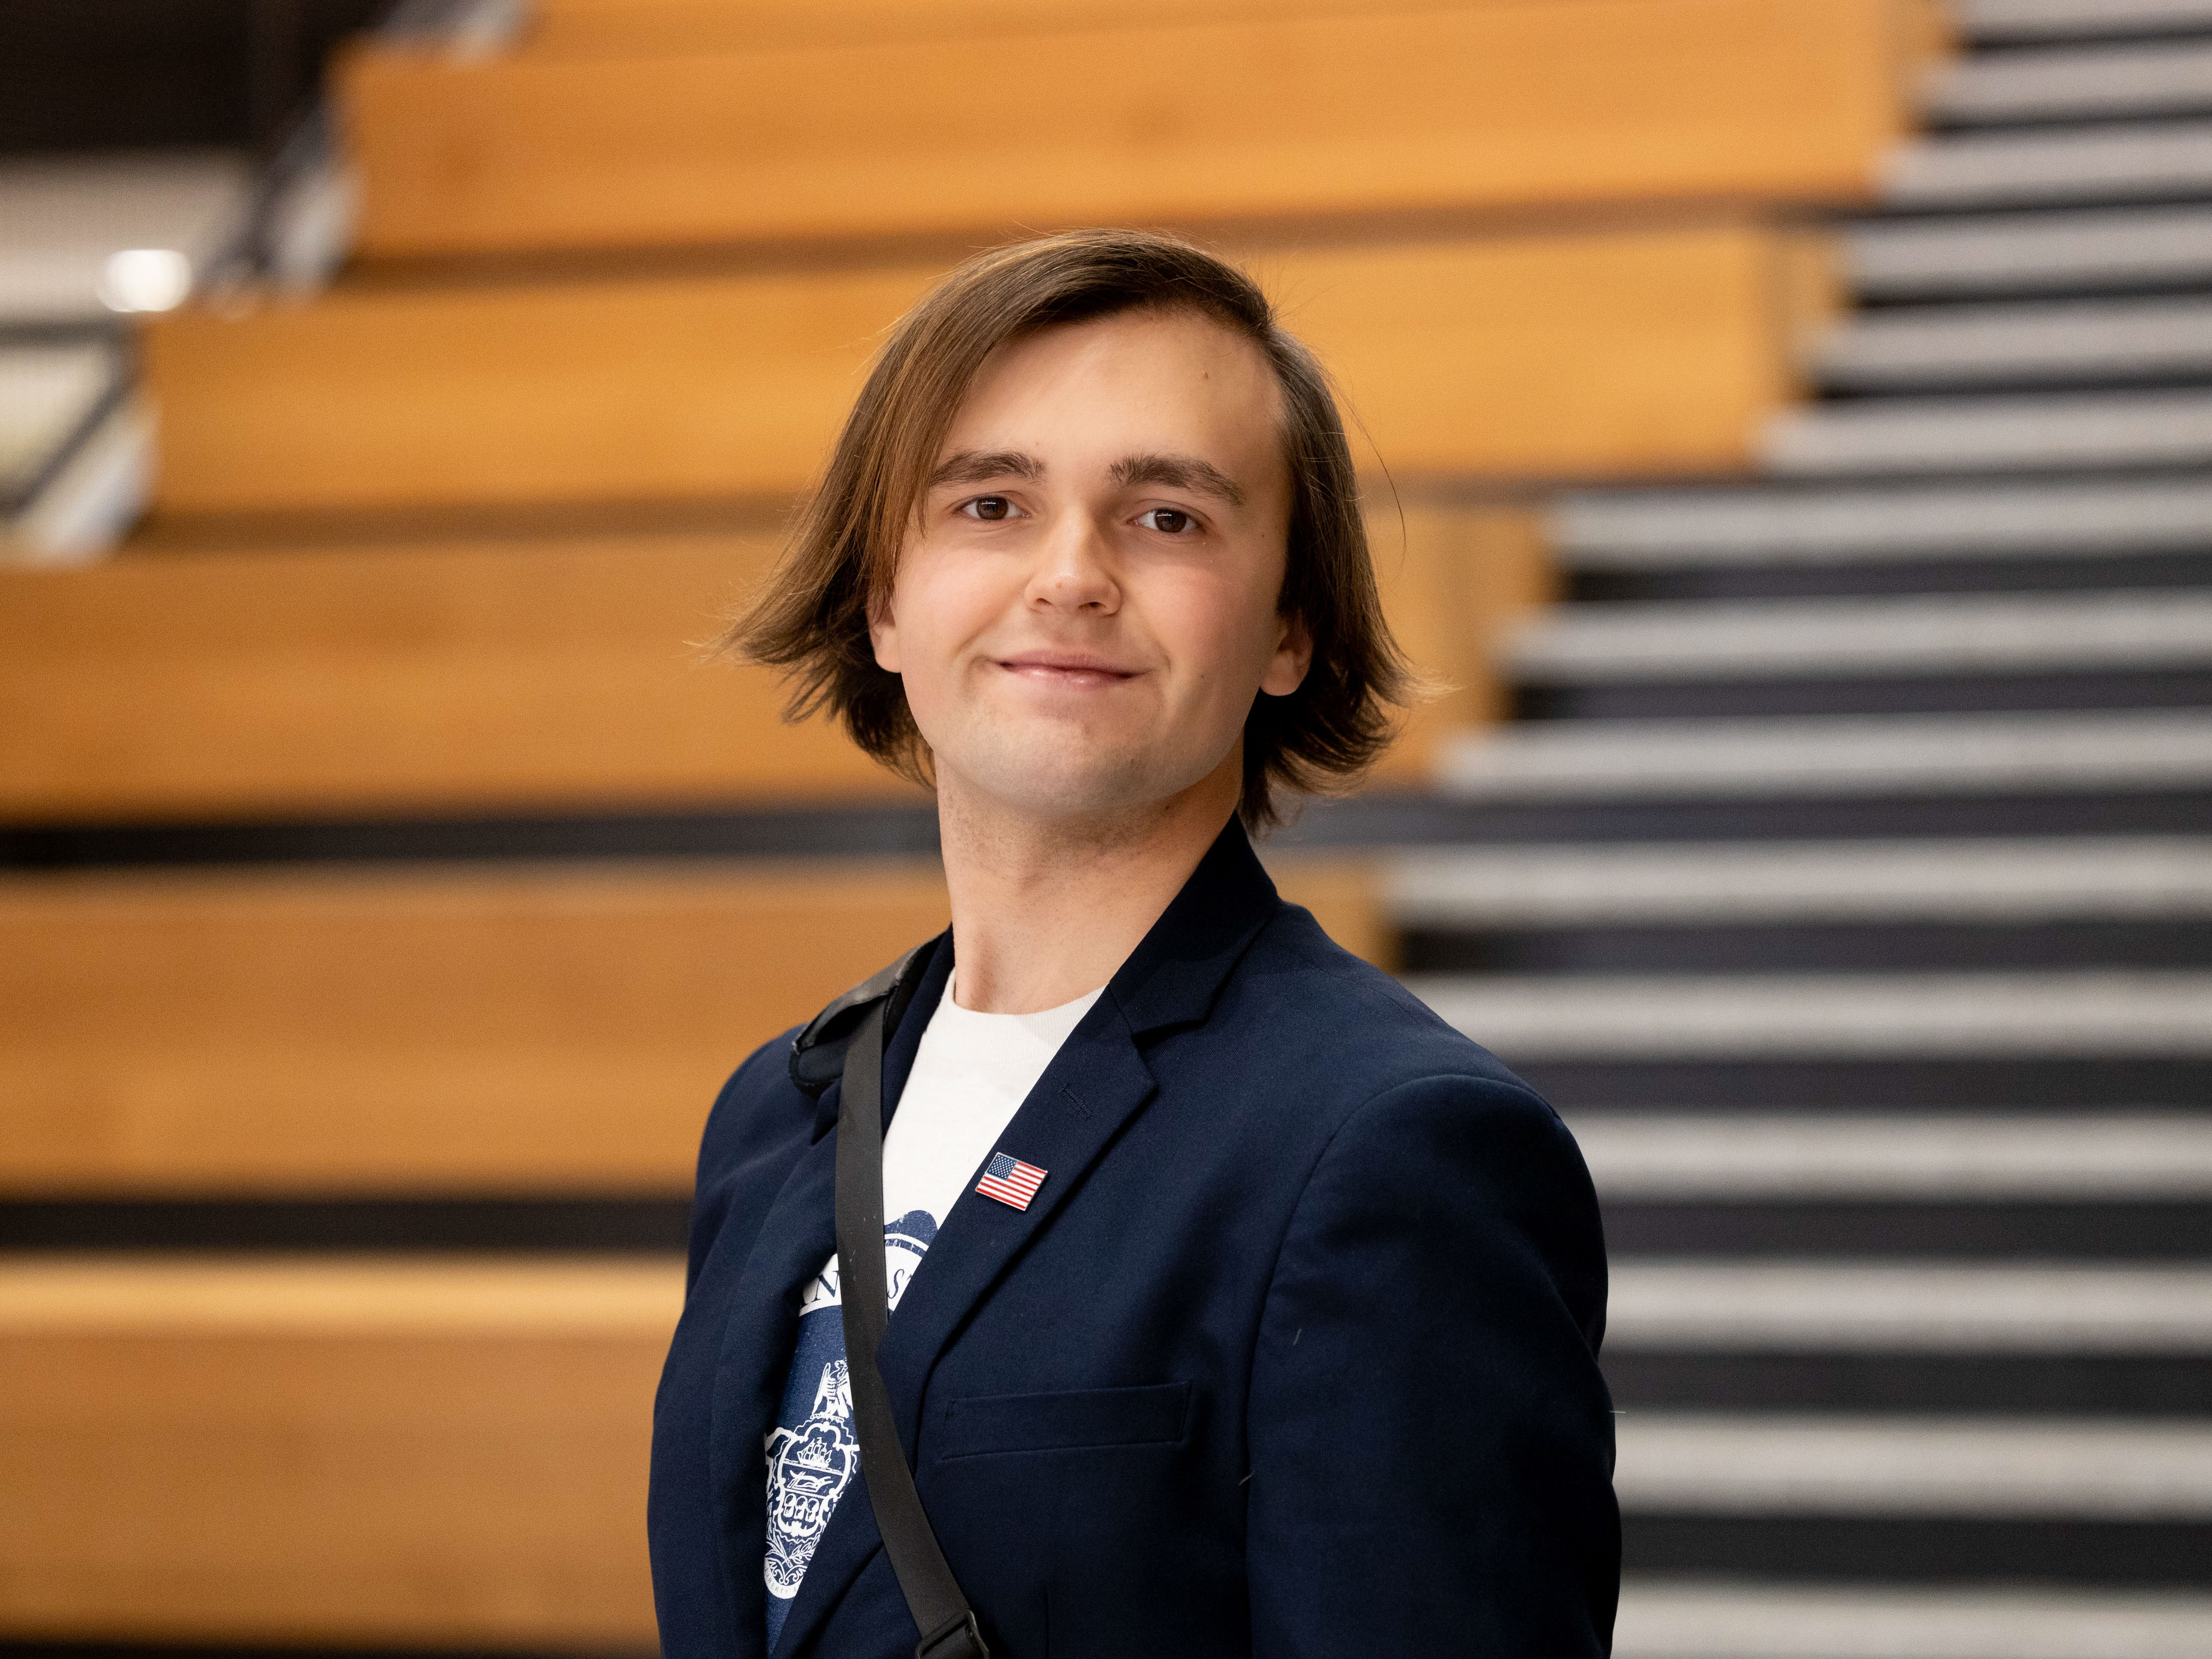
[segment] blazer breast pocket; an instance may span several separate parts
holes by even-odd
[[[939,1441],[940,1461],[987,1455],[1176,1443],[1183,1438],[1189,1411],[1190,1383],[1184,1382],[1147,1386],[958,1399],[946,1407]]]

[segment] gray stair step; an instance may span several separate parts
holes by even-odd
[[[2191,40],[2118,46],[2100,46],[1980,53],[1957,58],[1943,66],[1933,79],[1923,107],[1931,118],[1951,124],[1995,124],[2087,118],[2188,114],[2212,112],[2212,44]]]
[[[33,563],[75,563],[97,556],[113,545],[141,515],[151,494],[156,464],[155,418],[144,401],[122,395],[46,471],[43,483],[0,526],[0,560]]]
[[[0,223],[8,228],[0,246],[0,322],[46,324],[108,319],[142,299],[182,299],[129,283],[129,269],[111,272],[109,260],[130,250],[177,256],[188,285],[220,262],[245,234],[252,204],[252,169],[245,157],[227,150],[178,153],[16,159],[0,164]]]
[[[2191,390],[1992,398],[1926,398],[1874,400],[1790,410],[1770,419],[1760,436],[1760,458],[1771,471],[1803,476],[1872,475],[2201,465],[2212,460],[2212,392]]]
[[[2063,131],[1969,134],[1925,138],[1899,148],[1886,162],[1880,195],[1884,202],[1899,208],[1934,209],[2173,198],[2212,194],[2212,122],[2116,124]]]
[[[1957,486],[1740,487],[1581,492],[1556,497],[1547,510],[1547,538],[1569,569],[1633,570],[1680,566],[1951,558],[1965,556],[2035,556],[2191,550],[2212,546],[2212,479],[2163,478],[2142,481]]]
[[[2212,1206],[2195,1195],[2176,1200],[2002,1199],[1978,1196],[1960,1199],[1836,1197],[1763,1199],[1607,1198],[1601,1206],[1608,1247],[1614,1259],[1771,1260],[1780,1258],[1909,1261],[2063,1261],[2138,1266],[2151,1262],[2203,1264]],[[2212,1374],[2185,1414],[2212,1419]],[[2013,1393],[2016,1407],[2033,1397]]]
[[[1825,719],[1590,721],[1512,726],[1466,734],[1447,744],[1437,769],[1440,790],[1465,799],[1569,801],[1942,796],[2201,788],[2212,784],[2212,718],[2191,710],[2062,715],[1941,715]]]
[[[1406,985],[1448,1023],[1514,1064],[1561,1059],[1802,1058],[2143,1057],[2212,1054],[2212,974],[2108,971],[2050,974],[1407,975]]]
[[[2212,30],[2212,0],[1954,0],[1950,9],[1964,34],[1976,41],[2022,41],[2148,34],[2170,31]]]
[[[2172,285],[2212,282],[2212,210],[2191,207],[2154,207],[1865,222],[1844,228],[1840,238],[1846,281],[1860,298],[1882,300]]]
[[[2212,1419],[2212,1370],[2203,1356],[2186,1353],[2024,1353],[2002,1352],[1901,1352],[1614,1347],[1608,1342],[1601,1362],[1618,1409],[1729,1410],[2053,1415],[2075,1413],[2089,1419]],[[1752,1571],[1747,1561],[1727,1569],[1736,1572]]]
[[[2155,669],[2212,665],[2212,592],[2175,590],[2145,592],[2109,591],[2008,596],[1948,595],[1788,602],[1615,604],[1559,607],[1540,613],[1504,640],[1501,660],[1512,679],[1534,685],[1911,675],[1934,676]]]
[[[64,451],[120,388],[124,370],[120,351],[105,339],[78,342],[0,346],[0,506],[19,500],[54,465]]]
[[[1850,318],[1829,330],[1815,347],[1813,370],[1822,385],[1844,391],[1886,391],[1945,386],[2026,386],[2212,374],[2212,300],[2158,298],[2022,305],[1931,306],[1879,311]]]
[[[2112,1423],[2069,1419],[1856,1418],[1819,1413],[1625,1413],[1617,1425],[1616,1486],[1624,1510],[1680,1513],[1749,1512],[1769,1516],[1838,1515],[2212,1519],[2212,1424]]]
[[[2212,1595],[2184,1592],[2070,1590],[2043,1587],[1835,1585],[1632,1577],[1623,1583],[1613,1651],[1615,1659],[2212,1659]]]
[[[1568,1120],[1601,1196],[1610,1200],[1906,1200],[1932,1201],[2212,1199],[2212,1114],[2120,1113],[2087,1115],[1965,1113],[1933,1117],[1921,1115],[1646,1112],[1576,1113]]]
[[[2212,917],[2212,839],[2191,837],[2082,837],[1887,842],[1675,843],[1454,849],[1394,854],[1381,864],[1382,902],[1396,926],[1417,928],[1526,928],[1631,924],[1771,924],[1808,921],[1919,922],[1939,921],[2019,923],[2081,919]]]
[[[1614,1263],[1610,1286],[1607,1346],[1641,1351],[1971,1352],[2062,1354],[2212,1353],[2212,1271],[2200,1266],[1988,1265],[1937,1261],[1849,1261],[1772,1258],[1753,1261],[1632,1258]]]

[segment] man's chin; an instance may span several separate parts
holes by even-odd
[[[998,810],[1040,821],[1075,821],[1131,811],[1165,798],[1184,786],[1161,775],[1172,769],[1159,766],[1156,757],[1105,754],[1070,755],[1064,745],[1054,753],[1033,756],[1007,755],[971,770],[962,768],[964,791]]]

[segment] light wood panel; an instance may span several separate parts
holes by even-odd
[[[525,52],[475,61],[368,47],[344,61],[338,90],[365,190],[360,249],[373,257],[909,234],[989,234],[1084,222],[1194,222],[1711,197],[1854,201],[1869,198],[1883,151],[1904,132],[1919,9],[1909,0],[1581,0],[1360,15],[1314,15],[1001,35],[981,58],[972,40],[871,40],[861,44],[605,60]]]
[[[1386,969],[1396,967],[1396,935],[1383,912],[1378,877],[1369,861],[1353,854],[1286,854],[1267,855],[1272,877],[1285,900],[1308,908],[1331,938],[1352,953]]]
[[[783,724],[781,690],[769,672],[706,657],[702,645],[770,556],[766,540],[711,536],[135,556],[73,569],[0,571],[0,818],[18,823],[468,811],[920,801],[924,798],[866,759],[828,721]],[[1398,784],[1425,783],[1437,732],[1493,718],[1498,707],[1486,646],[1498,623],[1549,594],[1550,566],[1528,513],[1415,507],[1402,515],[1380,491],[1371,534],[1389,618],[1417,662],[1455,692],[1421,708],[1378,775]]]
[[[1063,30],[1376,15],[1445,7],[1410,0],[537,0],[524,31],[507,48],[535,56],[612,57],[757,50],[762,47],[939,38],[979,39]],[[1458,9],[1488,5],[1585,3],[1587,0],[1458,0]]]
[[[1494,646],[1504,630],[1530,611],[1557,598],[1558,572],[1543,539],[1540,515],[1526,508],[1455,508],[1416,502],[1395,514],[1385,501],[1370,513],[1370,544],[1387,615],[1401,647],[1430,685],[1430,694],[1409,710],[1401,736],[1373,775],[1380,787],[1419,789],[1429,786],[1438,747],[1455,732],[1501,720],[1507,714],[1508,689],[1495,670]]]
[[[653,1650],[654,1633],[643,1522],[653,1389],[683,1293],[680,1261],[566,1260],[504,1262],[93,1261],[20,1259],[0,1263],[0,1634],[10,1638]]]
[[[761,539],[704,537],[149,556],[73,569],[0,571],[0,813],[17,822],[111,817],[228,817],[630,805],[799,803],[919,799],[823,722],[784,725],[780,688],[768,672],[707,659],[703,646],[773,550]]]
[[[462,1255],[441,1253],[437,1257],[328,1255],[192,1256],[41,1255],[0,1258],[0,1334],[20,1338],[352,1338],[425,1340],[459,1335],[517,1340],[668,1338],[681,1310],[684,1288],[680,1265],[650,1256]]]
[[[932,267],[732,277],[331,293],[310,304],[272,305],[243,317],[204,311],[170,314],[145,330],[145,373],[161,416],[156,507],[183,513],[790,495],[817,473],[881,334],[939,274]]]
[[[0,1183],[17,1191],[684,1189],[714,1092],[744,1054],[945,924],[946,906],[935,868],[851,865],[767,869],[462,868],[357,873],[141,874],[14,878],[0,887]]]
[[[406,871],[21,875],[0,882],[0,1194],[680,1191],[688,1188],[701,1127],[721,1079],[751,1050],[945,925],[948,908],[935,866],[848,862],[810,865],[410,868]],[[1371,879],[1355,860],[1286,862],[1281,885],[1349,948],[1382,961],[1388,943]]]
[[[177,313],[149,326],[145,360],[162,420],[157,506],[180,515],[790,497],[821,465],[880,334],[939,272],[904,269],[401,291],[361,289],[244,315]],[[1748,227],[1389,243],[1255,255],[1250,264],[1345,385],[1383,464],[1400,477],[1669,473],[1747,467],[1757,428],[1796,390],[1791,336],[1801,318],[1807,239]]]
[[[1370,447],[1360,458],[1403,481],[1604,474],[1630,476],[1747,468],[1759,426],[1799,393],[1798,343],[1833,310],[1823,240],[1747,227],[1367,246],[1254,256],[1249,264],[1279,303],[1288,327],[1316,347],[1340,383]]]

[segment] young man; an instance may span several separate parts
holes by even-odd
[[[795,678],[797,709],[830,708],[866,750],[936,788],[953,925],[911,962],[738,1070],[709,1119],[699,1170],[688,1297],[656,1407],[650,1539],[666,1659],[973,1652],[916,1589],[916,1515],[998,1656],[1466,1655],[1573,1659],[1607,1650],[1619,1567],[1609,1403],[1596,1367],[1606,1269],[1591,1185],[1559,1119],[1506,1069],[1278,899],[1246,836],[1275,818],[1279,793],[1352,778],[1380,749],[1407,675],[1381,619],[1341,422],[1320,372],[1241,273],[1178,240],[1116,231],[1066,235],[987,254],[953,275],[895,331],[861,396],[785,563],[732,640]],[[871,1374],[848,1364],[848,1328],[832,1232],[867,1239],[882,1217],[890,1317]],[[865,1007],[882,1019],[880,1206],[857,1233],[841,1219],[872,1177],[871,1073],[825,1066],[817,1043]]]

